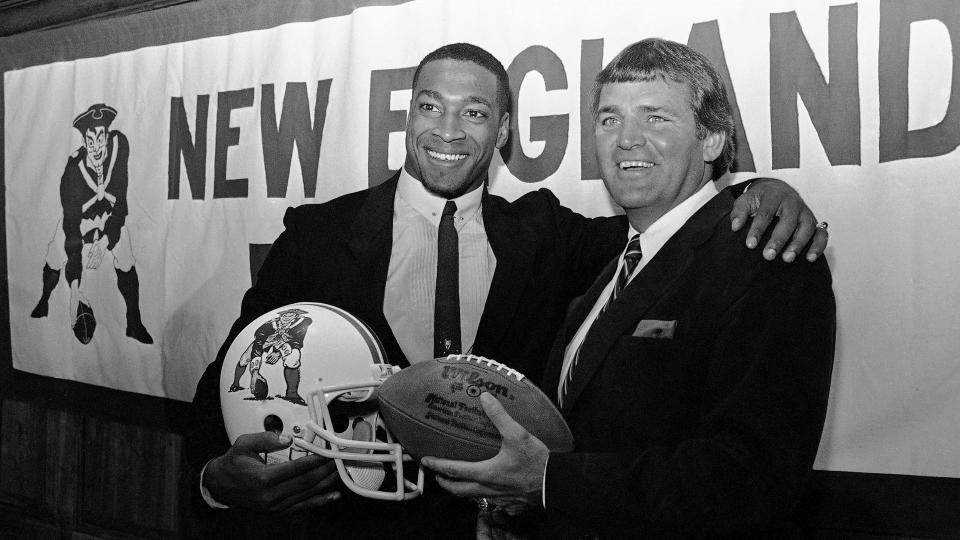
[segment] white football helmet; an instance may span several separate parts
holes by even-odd
[[[227,433],[232,443],[242,434],[272,431],[293,436],[293,443],[288,449],[265,456],[269,462],[285,461],[314,453],[334,460],[342,480],[350,490],[367,497],[388,500],[406,500],[423,493],[424,471],[418,467],[416,483],[404,477],[404,463],[414,461],[394,439],[380,419],[376,394],[381,382],[400,369],[387,363],[382,345],[367,325],[342,309],[320,303],[296,303],[272,310],[247,325],[230,344],[221,370],[220,383],[221,404]],[[388,473],[396,477],[383,488]]]

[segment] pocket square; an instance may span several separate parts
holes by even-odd
[[[678,321],[674,320],[670,321],[660,320],[641,320],[632,333],[633,337],[651,338],[672,339],[674,336]]]

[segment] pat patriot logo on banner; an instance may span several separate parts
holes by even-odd
[[[84,271],[97,271],[103,263],[111,261],[117,276],[117,288],[124,299],[126,310],[126,335],[144,344],[152,344],[153,340],[141,320],[139,304],[139,282],[130,234],[124,224],[128,210],[127,200],[129,143],[123,132],[109,129],[118,111],[104,104],[96,104],[77,116],[72,123],[83,139],[83,145],[69,156],[60,183],[62,214],[47,249],[42,275],[42,291],[39,301],[31,312],[32,318],[44,318],[48,315],[50,295],[58,284],[62,271],[70,291],[70,306],[68,313],[75,314],[71,326],[76,339],[85,346],[94,338],[96,319],[93,304],[87,297],[107,293],[99,290],[85,290],[82,279]]]

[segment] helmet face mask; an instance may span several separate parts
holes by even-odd
[[[334,459],[341,477],[351,490],[366,497],[390,500],[405,500],[419,495],[423,491],[424,474],[422,468],[418,468],[416,481],[412,482],[403,477],[404,463],[414,461],[393,438],[382,421],[376,403],[376,391],[377,385],[345,385],[321,388],[310,393],[308,403],[313,405],[310,412],[316,411],[320,414],[309,421],[300,438],[295,438],[294,443],[298,448]],[[388,485],[396,486],[395,490],[385,491],[377,488],[381,487],[389,471],[396,475]],[[363,408],[356,405],[372,405]]]
[[[229,347],[221,372],[220,393],[225,425],[232,443],[240,434],[270,431],[290,435],[294,442],[289,448],[265,456],[269,462],[287,461],[312,453],[334,460],[342,481],[351,491],[366,497],[387,500],[406,500],[422,494],[424,473],[418,465],[415,481],[404,477],[405,465],[414,461],[393,438],[380,418],[377,403],[377,390],[382,381],[400,369],[387,363],[383,349],[376,337],[362,322],[343,310],[324,304],[298,303],[273,310],[254,320],[238,334]]]

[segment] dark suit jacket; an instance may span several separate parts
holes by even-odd
[[[815,263],[763,262],[760,251],[744,248],[745,232],[731,233],[728,216],[734,199],[724,191],[693,216],[649,262],[594,325],[585,340],[563,410],[577,443],[573,453],[550,455],[546,477],[546,538],[593,537],[750,537],[784,527],[815,458],[824,420],[832,368],[835,333],[835,306],[830,271],[823,257]],[[564,349],[615,271],[615,259],[580,300],[573,305],[552,352],[542,388],[555,397]],[[637,328],[657,324],[640,321],[678,321],[673,335],[634,337]]]
[[[392,364],[409,365],[381,310],[391,250],[393,207],[398,175],[386,183],[318,205],[306,205],[289,210],[284,218],[285,230],[276,240],[253,286],[243,299],[240,315],[216,359],[203,374],[194,399],[196,418],[188,440],[188,454],[196,474],[207,460],[222,454],[229,446],[221,414],[218,384],[223,358],[232,339],[248,322],[271,309],[297,301],[323,302],[341,307],[366,322],[380,339]],[[484,224],[497,264],[472,352],[502,361],[538,381],[546,358],[570,299],[583,293],[608,260],[622,249],[627,221],[622,217],[588,219],[561,206],[552,192],[541,190],[524,195],[512,203],[485,192],[482,203]],[[212,533],[226,536],[293,537],[302,520],[322,524],[323,529],[340,537],[415,538],[474,536],[476,509],[474,502],[455,499],[434,485],[428,485],[425,496],[398,504],[358,498],[343,487],[344,499],[306,516],[237,515],[236,511],[210,511],[201,500],[197,505]],[[307,524],[305,537],[314,537],[317,530]]]

